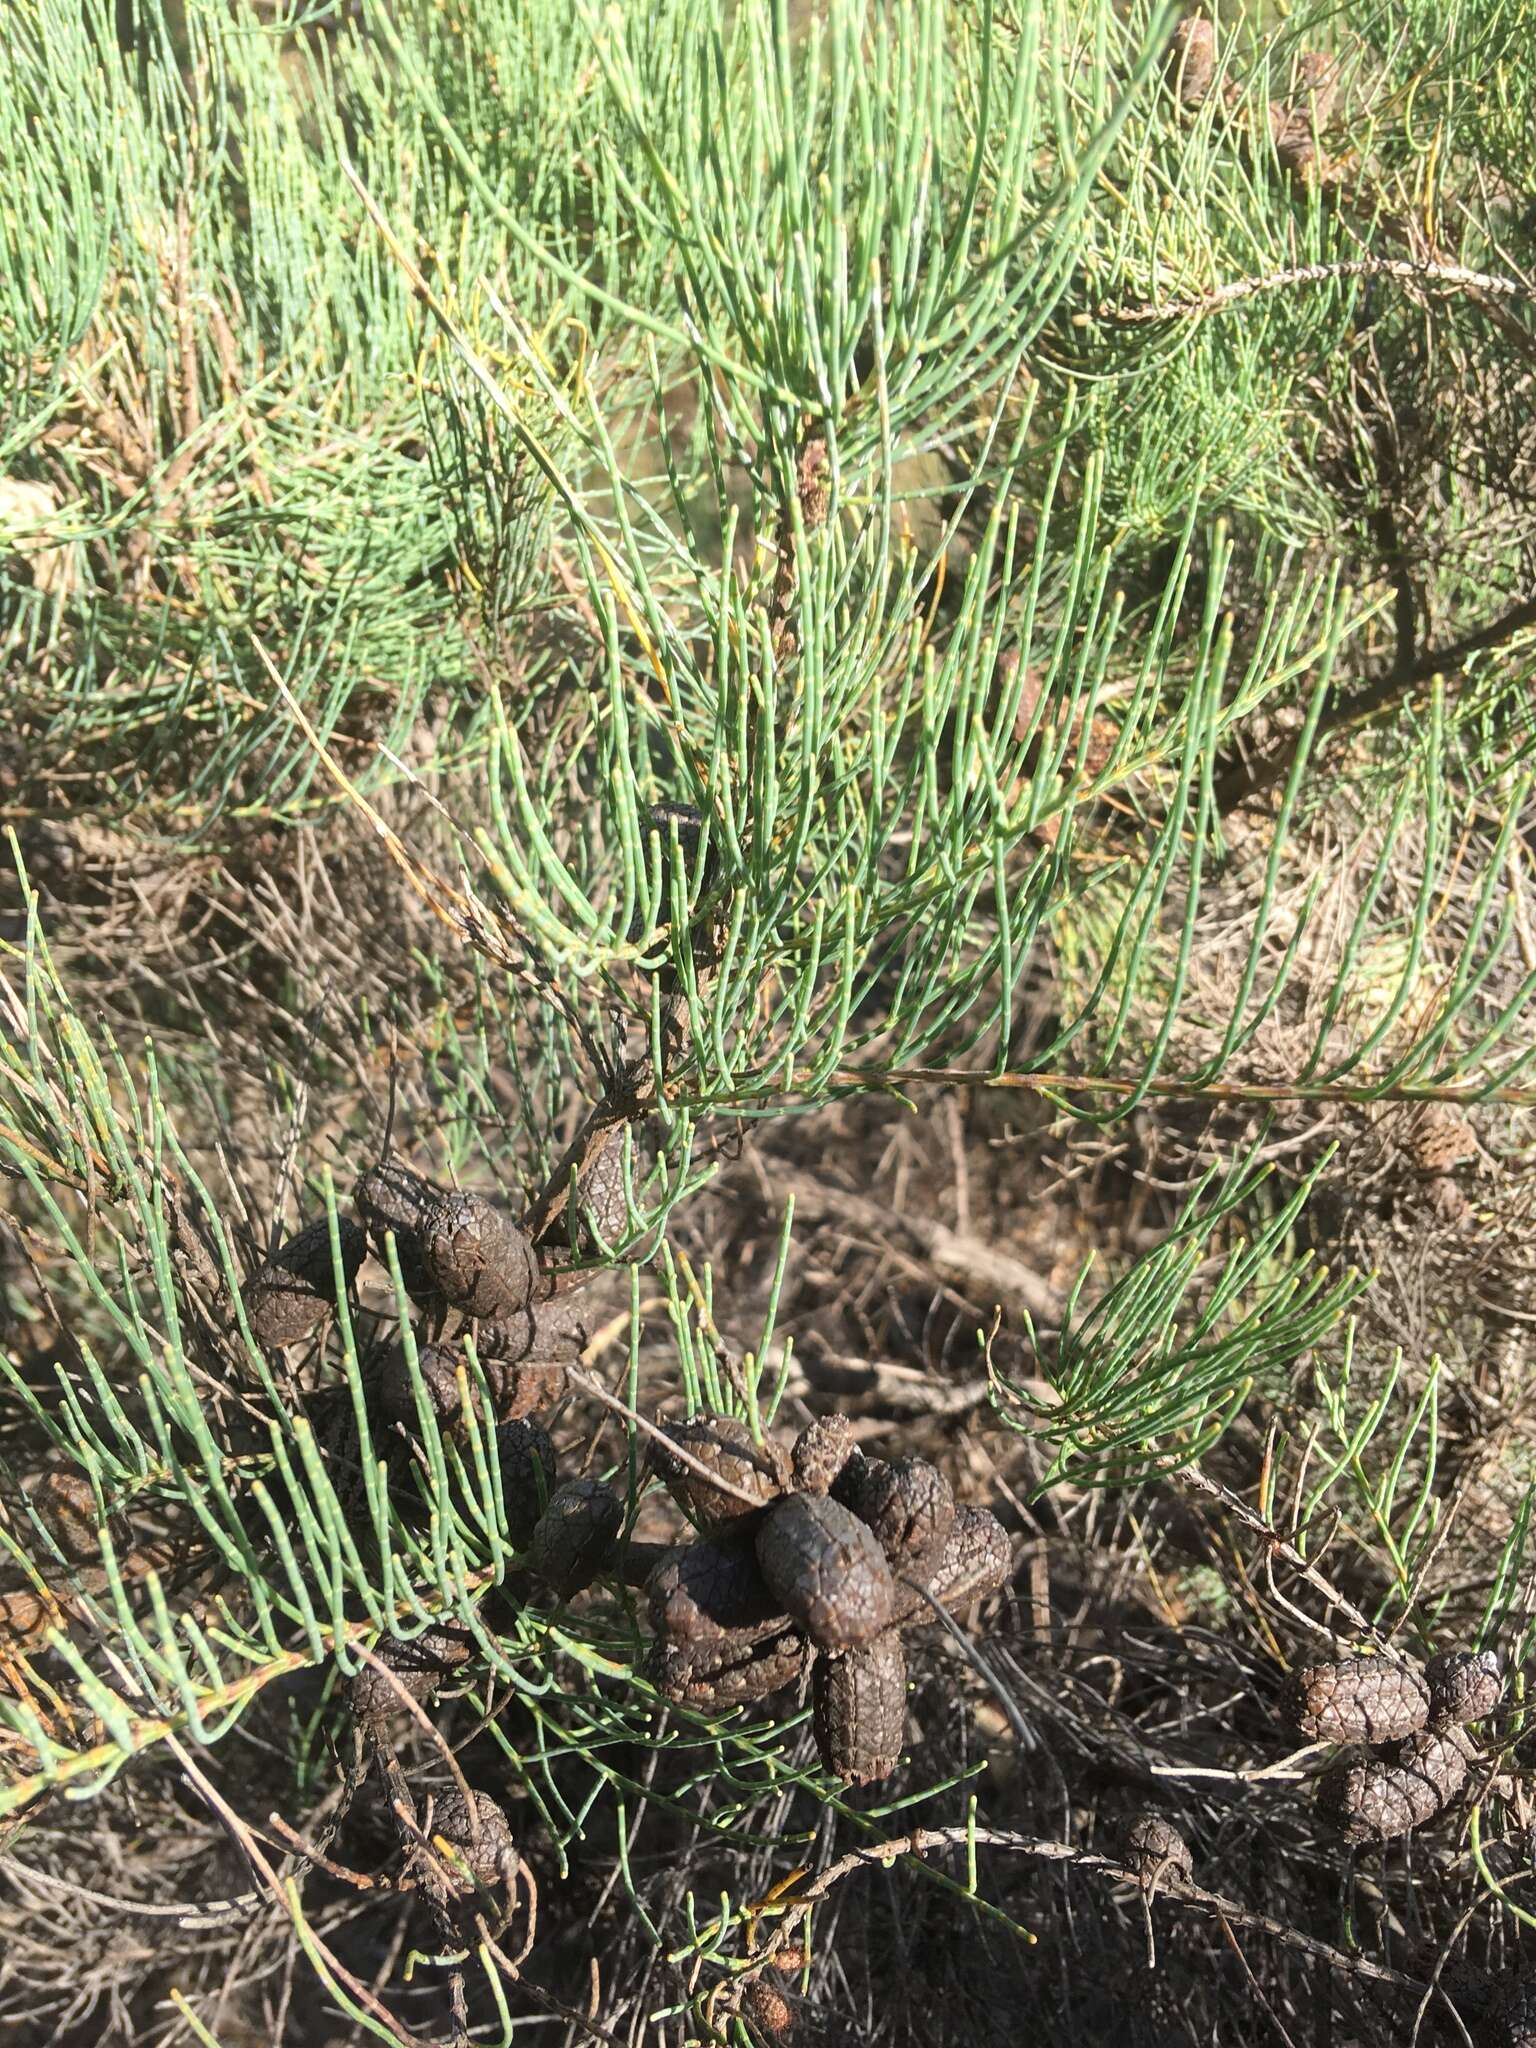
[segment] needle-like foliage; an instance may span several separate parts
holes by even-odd
[[[660,1399],[782,1430],[818,1332],[789,1186],[751,1260],[687,1234],[729,1152],[795,1116],[839,1143],[873,1102],[927,1108],[945,1086],[1035,1105],[1067,1180],[1126,1156],[1160,1208],[1049,1282],[949,1231],[938,1274],[1022,1497],[1067,1503],[1193,1487],[1362,1632],[1475,1627],[1523,1653],[1531,1606],[1526,1471],[1489,1553],[1452,1575],[1444,1438],[1459,1364],[1530,1315],[1508,1215],[1445,1256],[1463,1292],[1410,1310],[1347,1194],[1353,1144],[1408,1104],[1446,1118],[1401,1173],[1452,1211],[1468,1158],[1517,1180],[1535,1093],[1533,845],[1530,69],[1522,8],[1419,6],[1180,24],[1175,6],[753,0],[466,0],[325,11],[291,0],[13,0],[0,49],[0,785],[15,876],[0,899],[0,1169],[4,1186],[0,1815],[27,1820],[173,1779],[219,1816],[263,1902],[356,2029],[412,2039],[400,1934],[376,1978],[331,1898],[326,1763],[351,1737],[346,1684],[393,1642],[467,1631],[450,1744],[425,1711],[412,1734],[439,1789],[472,1744],[528,1815],[524,1857],[573,1884],[599,1855],[661,2040],[744,2023],[775,1847],[835,1822],[855,1844],[932,1823],[966,1870],[932,1878],[1010,1943],[1033,1902],[977,1872],[976,1758],[953,1745],[872,1806],[817,1769],[800,1700],[763,1714],[667,1705],[646,1673],[642,1606],[619,1563],[574,1605],[539,1594],[510,1526],[483,1362],[467,1353],[458,1427],[432,1412],[398,1244],[357,1292],[344,1257],[354,1179],[388,1148],[503,1203],[586,1271],[622,1268],[561,1415],[635,1532],[652,1513],[646,1418]],[[459,2035],[511,2040],[524,1991],[501,1922],[457,1920],[392,1778],[395,1889],[437,1902],[420,1926]],[[301,1351],[263,1349],[241,1290],[292,1223],[321,1219],[337,1313]],[[69,1549],[34,1482],[42,1469],[89,1493],[92,1557]],[[623,1201],[583,1238],[579,1190],[606,1142]],[[420,1429],[381,1415],[380,1361],[398,1341]],[[260,1756],[263,1808],[239,1809],[222,1758]],[[1005,1656],[968,1667],[1028,1736]],[[1087,1755],[1071,1686],[1035,1704]],[[685,1839],[704,1874],[658,1904]]]

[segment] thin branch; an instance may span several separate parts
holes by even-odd
[[[300,1941],[307,1938],[340,1985],[345,1986],[376,2024],[373,2031],[386,2034],[403,2048],[416,2048],[422,2039],[402,2026],[367,1986],[353,1976],[305,1918],[300,1901],[296,1872],[279,1873],[268,1859],[250,1825],[227,1801],[174,1732],[165,1734],[166,1744],[189,1784],[228,1833],[251,1869],[289,1918]],[[107,1658],[129,1698],[133,1690],[130,1674],[117,1654],[107,1649]]]
[[[723,1493],[754,1509],[761,1506],[761,1498],[727,1480],[719,1473],[679,1445],[664,1430],[614,1395],[591,1375],[573,1367],[568,1369],[568,1378],[576,1385],[652,1439],[665,1445],[669,1459],[674,1459],[707,1481],[712,1489]]]
[[[1368,1076],[1349,1083],[1274,1083],[1233,1081],[1207,1082],[1181,1076],[1147,1081],[1141,1077],[1073,1074],[1057,1071],[981,1071],[947,1067],[871,1065],[846,1066],[835,1071],[831,1087],[902,1089],[918,1085],[960,1086],[979,1089],[1013,1089],[1053,1094],[1149,1095],[1160,1098],[1255,1103],[1305,1101],[1358,1103],[1375,1102],[1440,1102],[1471,1107],[1497,1103],[1522,1108],[1536,1107],[1536,1088],[1407,1083],[1379,1086]],[[745,1086],[742,1096],[755,1092]]]
[[[1401,668],[1395,663],[1357,692],[1328,707],[1319,721],[1314,746],[1318,746],[1399,707],[1415,693],[1436,680],[1447,681],[1458,675],[1472,657],[1502,646],[1536,624],[1536,598],[1513,605],[1494,620],[1454,642],[1426,651]],[[1235,763],[1216,778],[1215,793],[1218,807],[1224,815],[1238,803],[1279,784],[1291,773],[1300,736],[1289,736],[1271,752]]]
[[[902,1856],[920,1857],[928,1852],[984,1846],[1098,1873],[1111,1880],[1141,1886],[1141,1877],[1115,1859],[1082,1851],[1062,1842],[1030,1838],[1012,1831],[957,1826],[918,1831],[868,1847],[851,1850],[784,1901],[784,1918],[755,1960],[765,1961],[786,1944],[809,1909],[856,1869],[875,1866],[887,1869]],[[1269,1936],[1342,1972],[1416,1992],[1423,1991],[1422,1980],[1346,1952],[1232,1900],[1176,1878],[1164,1878],[1160,1896],[1169,1902]]]
[[[1263,1541],[1271,1559],[1278,1556],[1305,1578],[1367,1641],[1380,1642],[1379,1633],[1356,1606],[1267,1521],[1222,1484],[1210,1478],[1196,1466],[1187,1465],[1170,1475],[1173,1483],[1183,1485],[1218,1502],[1225,1511]]]
[[[1382,277],[1505,298],[1532,300],[1530,287],[1513,278],[1452,264],[1392,258],[1367,257],[1286,268],[1258,276],[1234,280],[1196,297],[1123,305],[1103,302],[1095,312],[1075,315],[1076,324],[1144,325],[1184,318],[1203,317],[1293,286]]]
[[[157,1903],[122,1898],[87,1887],[72,1876],[66,1880],[8,1855],[0,1859],[0,1873],[95,1904],[130,1918],[168,1923],[179,1931],[205,1933],[227,1927],[233,1922],[243,1921],[266,1902],[266,1894],[256,1890],[221,1899],[202,1902]]]

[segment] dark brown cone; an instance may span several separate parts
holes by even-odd
[[[1501,1979],[1490,2000],[1484,2033],[1479,2038],[1487,2048],[1536,2048],[1536,1975],[1525,1969]]]
[[[531,1244],[524,1234],[484,1196],[466,1191],[450,1191],[439,1196],[427,1210],[422,1223],[422,1247],[425,1272],[450,1305],[475,1320],[504,1318],[527,1306],[536,1289],[536,1268]]]
[[[1303,182],[1318,175],[1322,162],[1310,119],[1276,102],[1270,105],[1269,116],[1276,155],[1283,168],[1293,177]]]
[[[1193,1866],[1189,1848],[1173,1825],[1161,1816],[1148,1814],[1136,1817],[1126,1832],[1127,1861],[1146,1885],[1163,1883],[1171,1878],[1187,1882],[1193,1881]]]
[[[416,1702],[427,1702],[447,1678],[470,1659],[475,1645],[467,1630],[451,1626],[430,1628],[411,1640],[383,1639],[375,1646],[375,1655],[394,1677],[398,1685],[372,1664],[366,1664],[350,1680],[350,1701],[355,1718],[365,1726],[375,1726],[404,1711],[400,1692]]]
[[[684,865],[684,888],[686,892],[689,873],[697,867],[704,821],[699,810],[690,803],[667,801],[651,805],[646,812],[645,829],[657,831],[661,862],[661,891],[656,913],[658,932],[669,928],[672,915],[672,828],[676,828],[678,850]],[[690,941],[695,960],[701,964],[716,958],[724,935],[716,930],[717,920],[702,911],[702,900],[717,885],[720,870],[718,852],[713,845],[699,881],[696,901],[701,914]],[[646,936],[641,913],[637,907],[628,935],[632,944]]]
[[[537,1332],[534,1308],[527,1306],[504,1317],[483,1321],[473,1327],[473,1338],[478,1356],[486,1365],[489,1378],[490,1360],[502,1365],[515,1365],[535,1356]]]
[[[598,1243],[598,1236],[611,1248],[626,1233],[627,1217],[623,1173],[623,1132],[616,1130],[586,1170],[580,1174],[572,1197],[575,1255],[582,1259],[602,1256],[603,1246]]]
[[[671,1553],[652,1573],[647,1585],[649,1615],[655,1630],[683,1644],[700,1644],[729,1635],[773,1633],[787,1624],[787,1617],[766,1586],[750,1539],[726,1535],[713,1539],[701,1539],[684,1551]]]
[[[1333,119],[1341,78],[1341,67],[1337,57],[1321,51],[1302,52],[1297,62],[1292,97],[1293,102],[1313,116],[1319,129],[1326,128]],[[1466,1128],[1461,1134],[1459,1157],[1474,1156],[1477,1148],[1474,1134]]]
[[[912,1457],[890,1462],[862,1457],[848,1462],[832,1495],[868,1524],[897,1575],[928,1584],[940,1565],[955,1522],[955,1501],[949,1484],[930,1462]]]
[[[675,1702],[707,1709],[756,1702],[801,1679],[811,1650],[798,1630],[786,1629],[772,1636],[729,1636],[706,1645],[682,1645],[660,1636],[653,1641],[646,1672],[663,1696]]]
[[[518,1417],[499,1426],[495,1434],[495,1450],[500,1469],[504,1512],[508,1536],[517,1549],[527,1548],[542,1512],[557,1486],[557,1457],[548,1431],[536,1421]]]
[[[611,1489],[597,1480],[582,1478],[566,1482],[555,1490],[537,1523],[528,1547],[528,1565],[563,1600],[584,1589],[614,1556],[623,1519],[623,1505]]]
[[[950,1611],[960,1610],[975,1600],[1006,1585],[1013,1569],[1008,1535],[989,1509],[960,1505],[942,1557],[931,1582],[931,1589]],[[927,1601],[911,1585],[897,1584],[895,1618],[899,1624],[915,1618],[928,1622],[936,1619]]]
[[[907,1663],[901,1636],[891,1629],[861,1648],[818,1658],[813,1675],[814,1731],[824,1769],[848,1783],[863,1785],[881,1781],[894,1770],[899,1760],[905,1731]]]
[[[492,1413],[497,1421],[512,1421],[551,1407],[564,1395],[568,1382],[564,1365],[529,1361],[510,1366],[495,1358],[481,1358],[481,1369],[490,1392]],[[466,1353],[453,1344],[420,1346],[417,1357],[428,1401],[443,1430],[457,1429],[465,1419],[456,1378],[461,1365],[464,1369],[470,1401],[477,1415],[482,1412],[480,1392]],[[402,1345],[392,1345],[380,1375],[380,1401],[386,1416],[414,1434],[418,1426],[414,1389]]]
[[[0,1594],[0,1658],[23,1653],[39,1644],[55,1620],[55,1613],[48,1602],[31,1590],[21,1589]]]
[[[228,1329],[231,1320],[226,1282],[220,1261],[214,1256],[212,1232],[196,1221],[188,1206],[186,1197],[167,1186],[165,1193],[172,1257],[180,1276],[201,1294],[213,1320],[220,1329]]]
[[[1458,1794],[1465,1782],[1474,1751],[1473,1741],[1458,1728],[1442,1732],[1418,1731],[1396,1743],[1383,1746],[1381,1756],[1401,1769],[1426,1776],[1440,1792],[1443,1801],[1448,1802]]]
[[[743,1991],[739,2010],[741,2017],[755,2037],[767,2044],[786,2042],[792,2038],[795,2022],[795,2013],[787,1998],[778,1986],[759,1978],[748,1984]]]
[[[588,1262],[608,1257],[628,1230],[629,1218],[624,1186],[622,1129],[614,1126],[580,1172],[564,1207],[543,1230],[535,1250],[540,1263],[540,1291],[559,1300],[582,1290],[606,1268]]]
[[[550,1409],[564,1397],[569,1384],[567,1368],[562,1364],[529,1361],[505,1367],[493,1375],[492,1382],[497,1417],[509,1421],[518,1419]],[[488,1377],[492,1376],[488,1365]]]
[[[466,1368],[466,1380],[470,1401],[477,1401],[477,1388],[463,1356],[454,1346],[420,1345],[416,1358],[428,1406],[444,1430],[459,1426],[463,1416],[457,1374],[462,1363]],[[414,1434],[420,1426],[414,1385],[403,1346],[398,1341],[391,1346],[382,1369],[379,1386],[381,1406],[386,1417]]]
[[[30,1492],[30,1505],[48,1529],[63,1555],[73,1563],[97,1563],[102,1555],[95,1496],[89,1481],[78,1471],[57,1470],[46,1474]]]
[[[252,1335],[263,1348],[282,1348],[311,1335],[327,1318],[336,1302],[328,1220],[320,1217],[291,1238],[246,1284],[241,1294]],[[367,1252],[365,1232],[352,1218],[338,1216],[337,1223],[343,1270],[348,1287],[352,1284]]]
[[[1430,1726],[1436,1730],[1476,1722],[1496,1710],[1502,1694],[1502,1678],[1497,1655],[1493,1652],[1450,1651],[1431,1657],[1425,1672],[1430,1698]]]
[[[615,1563],[614,1571],[624,1584],[638,1590],[645,1590],[653,1574],[662,1564],[679,1555],[684,1546],[648,1539],[637,1539],[632,1536],[623,1546]]]
[[[651,1465],[677,1501],[702,1529],[711,1530],[760,1511],[780,1494],[789,1477],[789,1459],[780,1447],[768,1442],[756,1444],[746,1423],[734,1417],[703,1416],[663,1424],[666,1437],[737,1490],[751,1494],[756,1506],[710,1484],[707,1478],[671,1454],[667,1445],[653,1438],[650,1451]]]
[[[1209,95],[1214,78],[1216,63],[1216,42],[1214,24],[1204,16],[1192,15],[1180,21],[1175,30],[1167,58],[1168,75],[1182,104],[1188,107],[1200,106]]]
[[[1292,176],[1305,181],[1318,175],[1326,166],[1316,138],[1331,120],[1338,87],[1339,67],[1336,60],[1321,52],[1303,52],[1297,62],[1292,91],[1284,98],[1271,101],[1267,116],[1277,156],[1282,165]]]
[[[1459,1793],[1468,1773],[1465,1747],[1453,1737],[1418,1732],[1393,1747],[1386,1757],[1338,1764],[1318,1784],[1319,1817],[1349,1842],[1387,1840],[1433,1820]]]
[[[476,1329],[475,1338],[480,1357],[514,1365],[531,1362],[577,1363],[588,1336],[589,1314],[579,1297],[562,1296],[530,1305],[507,1316],[483,1322]]]
[[[580,1363],[581,1348],[586,1340],[586,1318],[578,1300],[560,1298],[478,1326],[475,1343],[493,1387],[498,1417],[509,1420],[547,1409],[563,1398],[569,1386],[568,1366]]]
[[[474,1791],[475,1822],[471,1821],[470,1810],[461,1792],[454,1788],[435,1801],[428,1837],[441,1837],[457,1854],[473,1882],[490,1891],[509,1881],[516,1871],[517,1854],[511,1827],[503,1810],[486,1792]]]
[[[1486,1970],[1473,1964],[1465,1953],[1450,1957],[1440,1964],[1438,1948],[1432,1948],[1426,1956],[1422,1973],[1427,1978],[1434,1975],[1437,1987],[1472,2033],[1474,2042],[1483,2042],[1488,2038],[1480,2025],[1488,2016],[1500,1986]]]
[[[425,1305],[438,1297],[425,1265],[421,1233],[429,1208],[447,1192],[399,1161],[390,1158],[365,1171],[354,1187],[353,1200],[365,1225],[376,1256],[388,1271],[386,1236],[393,1231],[402,1281],[411,1300]]]
[[[816,1418],[802,1431],[792,1447],[791,1458],[794,1486],[800,1491],[823,1495],[832,1493],[845,1468],[856,1455],[852,1421],[841,1413]]]
[[[846,1650],[860,1647],[884,1632],[891,1623],[895,1602],[891,1571],[872,1531],[849,1510],[829,1498],[797,1493],[779,1499],[756,1533],[757,1555],[768,1585],[791,1618],[824,1650]]]
[[[1375,1744],[1400,1739],[1426,1726],[1430,1707],[1428,1688],[1418,1673],[1384,1658],[1358,1656],[1291,1672],[1282,1690],[1280,1709],[1284,1722],[1306,1740]]]

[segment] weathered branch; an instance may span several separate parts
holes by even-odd
[[[1364,257],[1310,265],[1292,266],[1258,276],[1237,279],[1194,297],[1124,305],[1104,302],[1094,312],[1075,315],[1076,324],[1143,325],[1208,316],[1259,297],[1298,286],[1378,277],[1501,298],[1531,300],[1536,297],[1522,281],[1498,274],[1478,271],[1459,265],[1403,258]]]
[[[1471,658],[1503,645],[1528,629],[1536,628],[1536,599],[1517,603],[1487,625],[1446,646],[1431,649],[1404,665],[1393,664],[1355,693],[1327,707],[1318,723],[1316,745],[1365,725],[1400,706],[1433,680],[1450,681],[1459,675]],[[1288,776],[1296,758],[1299,736],[1291,736],[1271,751],[1234,764],[1215,780],[1216,802],[1224,814],[1246,799],[1278,785]]]
[[[1067,1865],[1140,1888],[1140,1876],[1115,1859],[1079,1850],[1068,1843],[1028,1837],[1011,1831],[957,1826],[921,1830],[868,1847],[849,1851],[783,1901],[783,1919],[753,1960],[765,1961],[786,1945],[809,1909],[856,1869],[873,1866],[888,1868],[903,1856],[919,1857],[931,1851],[992,1847],[1009,1853]],[[1424,1991],[1422,1980],[1346,1952],[1293,1928],[1273,1917],[1165,1873],[1159,1895],[1169,1902],[1213,1917],[1228,1927],[1243,1927],[1269,1936],[1340,1971],[1415,1992]]]

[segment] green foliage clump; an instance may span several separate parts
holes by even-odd
[[[1196,90],[1174,7],[683,0],[606,7],[494,0],[325,13],[291,0],[16,0],[0,72],[0,657],[13,745],[0,753],[16,888],[0,905],[1,1370],[5,1375],[0,1816],[112,1809],[125,1784],[228,1800],[225,1758],[260,1754],[262,1810],[230,1825],[273,1911],[353,2026],[398,2039],[407,1990],[345,1960],[325,1792],[350,1678],[391,1644],[450,1626],[474,1645],[414,1760],[444,1785],[461,1747],[519,1800],[522,1855],[575,1885],[600,1849],[634,1974],[669,2025],[734,2024],[778,1848],[833,1825],[867,1848],[927,1820],[967,1869],[936,1884],[1010,1941],[1042,1899],[978,1874],[978,1760],[958,1735],[876,1809],[817,1771],[798,1700],[764,1715],[667,1707],[645,1676],[641,1609],[621,1567],[573,1604],[531,1594],[483,1408],[407,1441],[375,1399],[388,1345],[420,1376],[400,1265],[349,1291],[335,1235],[336,1316],[301,1355],[262,1350],[240,1289],[295,1218],[341,1225],[355,1176],[385,1151],[505,1200],[551,1261],[618,1270],[561,1420],[644,1537],[647,1416],[670,1400],[774,1429],[814,1384],[799,1363],[834,1315],[795,1260],[797,1191],[879,1114],[964,1089],[1032,1107],[1030,1201],[1123,1168],[1140,1191],[1032,1322],[1006,1232],[922,1220],[918,1264],[959,1319],[1014,1504],[1099,1502],[1130,1559],[1148,1501],[1217,1502],[1226,1534],[1188,1570],[1188,1613],[1230,1617],[1238,1698],[1304,1625],[1526,1643],[1530,1478],[1500,1467],[1502,1524],[1469,1563],[1443,1498],[1456,1386],[1484,1414],[1475,1360],[1526,1317],[1532,943],[1529,63],[1521,8],[1368,7],[1349,19],[1223,12]],[[423,1829],[401,1819],[390,1886],[432,1897],[452,2021],[511,2039],[521,1979],[488,1918],[462,1941]],[[754,1262],[700,1215],[731,1145],[767,1146],[797,1118],[809,1135],[768,1196]],[[1079,1708],[1079,1676],[1034,1698],[1071,1758],[1116,1752],[1119,1707]],[[41,1466],[88,1490],[97,1550],[82,1568],[30,1488]],[[1165,1774],[1249,1782],[1234,1720]],[[1396,1229],[1434,1200],[1438,1268],[1411,1290]],[[966,1667],[1021,1732],[1014,1639]],[[595,1233],[570,1195],[606,1144],[622,1197]],[[1293,1575],[1278,1624],[1260,1606],[1234,1530]],[[1277,1896],[1316,1900],[1316,1849],[1277,1849]],[[659,1872],[693,1855],[722,1881],[660,1905]],[[1016,1810],[992,1845],[1033,1855],[1041,1820]],[[1503,1911],[1501,1881],[1473,1837],[1477,1903]],[[1461,1496],[1490,1489],[1471,1426]]]

